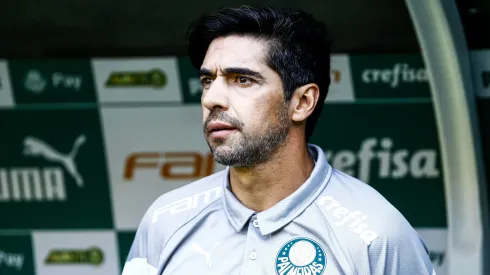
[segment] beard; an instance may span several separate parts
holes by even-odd
[[[207,138],[206,140],[215,161],[225,166],[242,167],[253,167],[266,162],[270,160],[274,151],[276,151],[283,144],[287,137],[289,132],[289,120],[286,101],[282,101],[276,109],[275,118],[270,124],[264,133],[256,133],[252,134],[243,132],[243,122],[229,116],[219,109],[213,109],[204,123],[204,131],[205,137],[208,137],[207,126],[211,121],[217,120],[228,123],[235,127],[237,131],[234,137],[226,139],[216,139],[212,142]]]

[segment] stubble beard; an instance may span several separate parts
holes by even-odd
[[[286,102],[283,101],[277,108],[275,124],[270,125],[266,132],[262,134],[248,134],[241,131],[237,131],[232,138],[227,138],[220,140],[215,140],[211,143],[207,137],[206,140],[215,161],[223,165],[241,168],[250,168],[266,162],[270,160],[274,152],[282,146],[288,135],[289,131],[289,121]],[[207,121],[211,120],[210,117],[222,119],[227,116],[220,112],[219,114],[211,114]],[[223,121],[232,123],[232,121],[224,119]]]

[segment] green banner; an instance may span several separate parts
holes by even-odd
[[[325,150],[329,162],[336,168],[361,180],[370,184],[384,196],[416,227],[446,227],[445,203],[440,155],[432,105],[428,103],[415,104],[326,104],[314,135],[310,142],[317,144]]]
[[[402,55],[350,55],[352,77],[356,99],[373,98],[431,98],[428,76],[423,60],[420,54],[404,54]]]
[[[202,86],[199,77],[198,71],[194,68],[191,63],[190,58],[186,57],[181,57],[183,58],[179,58],[179,66],[181,86],[182,87],[184,103],[189,104],[189,103],[194,104],[201,104]]]
[[[484,162],[486,169],[485,168],[487,183],[490,183],[490,126],[489,128],[490,122],[490,98],[480,98],[477,102],[479,121],[480,122],[479,127],[482,144]],[[487,188],[488,193],[490,194],[490,189]]]
[[[119,255],[121,272],[123,268],[128,255],[133,242],[136,234],[136,231],[133,231],[129,232],[118,232],[117,235],[119,251]]]
[[[34,259],[33,251],[32,246],[32,240],[30,235],[22,236],[12,236],[0,236],[0,274],[5,275],[31,275],[35,274]]]
[[[43,111],[25,110],[0,110],[0,131],[2,135],[0,162],[0,211],[2,218],[0,229],[23,229],[32,228],[36,229],[75,228],[112,228],[112,215],[104,151],[102,142],[99,118],[97,108],[88,110],[47,110]]]
[[[95,86],[93,81],[91,65],[89,60],[12,60],[9,64],[15,100],[17,104],[38,103],[96,103]]]

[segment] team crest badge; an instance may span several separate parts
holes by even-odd
[[[297,274],[320,275],[324,273],[326,266],[326,257],[325,252],[319,244],[313,240],[303,237],[298,237],[289,241],[281,247],[276,257],[276,265],[275,267],[277,275],[290,275]]]

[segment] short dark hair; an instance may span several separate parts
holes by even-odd
[[[276,9],[266,6],[253,7],[249,6],[242,6],[238,8],[224,8],[203,15],[189,27],[187,34],[188,52],[193,67],[199,70],[205,57],[208,47],[214,39],[231,35],[249,36],[267,41],[268,51],[266,58],[267,65],[278,73],[282,81],[286,101],[290,100],[296,88],[309,83],[316,83],[320,89],[319,101],[311,116],[307,119],[305,132],[306,140],[310,138],[322,111],[325,99],[328,93],[330,82],[330,61],[331,43],[326,26],[311,15],[299,10],[289,9]]]

